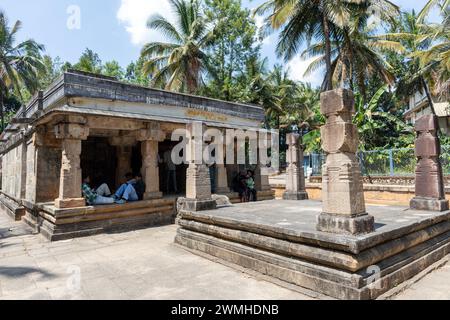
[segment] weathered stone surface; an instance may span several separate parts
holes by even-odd
[[[363,187],[359,164],[355,154],[357,150],[358,140],[357,127],[351,122],[354,111],[353,92],[343,89],[321,93],[321,110],[326,118],[326,124],[321,128],[322,146],[327,156],[326,163],[323,167],[322,187],[323,207],[323,212],[318,219],[317,229],[324,232],[341,233],[350,233],[355,234],[373,232],[374,219],[366,215]]]
[[[197,212],[181,212],[178,221],[179,227],[175,242],[197,252],[205,253],[214,257],[270,276],[338,299],[374,299],[415,275],[450,252],[450,224],[448,220],[450,213],[415,211],[394,207],[369,207],[370,216],[366,215],[370,219],[377,218],[378,223],[376,232],[355,236],[353,231],[346,235],[320,232],[315,230],[316,225],[314,212],[320,207],[320,203],[307,200],[303,202],[305,206],[301,221],[297,221],[296,201],[289,201],[255,204],[256,208],[243,205],[221,208],[217,210]],[[351,223],[360,218],[354,218]]]
[[[287,169],[286,186],[286,190],[283,196],[283,200],[303,200],[308,199],[308,195],[305,189],[305,181],[303,163],[303,147],[301,144],[301,138],[299,134],[291,134],[293,133],[287,135],[287,145],[288,143],[287,158],[288,165]]]
[[[410,204],[411,209],[418,210],[442,211],[450,210],[449,209],[449,201],[444,199],[438,200],[439,199],[429,198],[416,197],[412,198]]]
[[[160,192],[159,179],[158,154],[158,140],[146,140],[141,142],[142,166],[142,173],[144,181],[146,185],[146,191],[144,194],[144,200],[162,198],[163,194]]]
[[[228,185],[228,178],[227,169],[225,165],[223,164],[216,164],[216,186],[215,190],[217,194],[225,194],[230,192],[230,189]]]
[[[193,123],[188,125],[187,126],[188,139],[187,154],[187,160],[189,163],[186,173],[186,199],[184,203],[184,209],[196,211],[215,209],[216,203],[211,197],[211,185],[209,168],[203,162],[203,131],[204,129],[201,123]]]
[[[33,226],[37,224],[41,225],[41,233],[51,241],[55,241],[114,231],[123,231],[173,223],[175,215],[175,199],[158,199],[145,201],[133,202],[118,206],[119,205],[85,206],[78,208],[72,208],[61,209],[55,206],[47,205],[41,205],[39,209],[39,217],[28,219],[29,224]]]
[[[81,144],[81,140],[71,139],[64,139],[62,145],[63,148],[62,153],[60,180],[59,199],[55,200],[55,205],[60,208],[77,207],[84,206],[86,201],[82,198],[81,191],[82,176],[80,164]]]
[[[418,119],[415,125],[415,129],[417,132],[417,138],[415,144],[415,152],[417,159],[415,186],[416,197],[411,200],[410,207],[414,209],[438,211],[448,210],[449,206],[449,202],[445,200],[444,184],[441,164],[439,159],[440,153],[440,143],[437,134],[437,117],[433,115],[424,115]]]

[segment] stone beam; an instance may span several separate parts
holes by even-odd
[[[124,119],[107,117],[95,116],[89,116],[87,120],[89,128],[100,129],[113,129],[127,131],[133,131],[146,128],[146,125],[141,121],[129,119]]]

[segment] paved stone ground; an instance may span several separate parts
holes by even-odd
[[[173,244],[176,225],[115,234],[107,234],[59,242],[49,243],[39,235],[35,235],[22,223],[13,221],[3,213],[0,213],[0,299],[239,299],[311,299],[307,296],[266,281],[261,277],[249,275],[192,254]],[[395,298],[402,299],[450,299],[450,263],[430,274]],[[79,273],[81,281],[79,286],[77,281]]]

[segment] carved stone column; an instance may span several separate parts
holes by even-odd
[[[362,179],[356,155],[358,144],[358,135],[356,126],[352,122],[352,117],[355,112],[354,105],[354,97],[351,91],[342,89],[321,93],[321,112],[326,116],[326,123],[321,129],[322,147],[327,156],[326,164],[323,166],[322,189],[323,211],[318,218],[317,230],[326,232],[350,234],[368,233],[374,231],[374,218],[366,213]]]
[[[81,144],[81,140],[86,140],[89,133],[89,128],[81,124],[69,123],[61,123],[56,126],[55,129],[56,138],[62,139],[62,154],[60,180],[59,192],[59,196],[55,201],[55,206],[58,208],[68,208],[81,207],[85,206],[85,200],[82,196],[81,190],[82,178],[82,174],[80,164]]]
[[[161,131],[158,123],[152,123],[149,128],[138,131],[137,136],[137,140],[141,142],[142,164],[142,171],[143,179],[146,185],[146,191],[144,194],[144,200],[146,200],[162,198],[163,194],[160,190],[159,179],[158,152],[158,146],[160,141],[164,141],[165,137],[165,133]]]
[[[254,175],[255,175],[255,187],[257,191],[267,191],[271,190],[271,188],[269,182],[269,177],[263,169],[262,169],[260,164],[258,163],[256,167]]]
[[[287,167],[286,190],[283,196],[283,200],[303,200],[308,199],[308,195],[305,189],[305,181],[303,163],[303,147],[301,143],[301,135],[292,133],[287,135],[287,140],[288,146],[287,155],[288,169]]]
[[[415,189],[416,196],[411,200],[410,205],[411,209],[437,211],[444,211],[449,209],[449,202],[445,199],[445,195],[442,170],[441,164],[439,158],[441,153],[439,140],[437,134],[438,127],[437,122],[437,117],[433,115],[424,115],[415,122],[415,129],[417,132],[417,138],[415,144],[415,154],[417,158]]]
[[[137,142],[135,136],[119,136],[117,137],[113,137],[109,139],[110,144],[116,147],[117,151],[117,157],[116,180],[116,185],[118,186],[124,182],[124,178],[127,173],[131,171],[131,166],[132,148]]]
[[[198,211],[214,209],[216,208],[216,202],[211,197],[211,186],[209,169],[203,161],[203,125],[195,122],[187,125],[188,142],[187,151],[187,160],[189,164],[186,174],[186,198],[184,204],[184,210],[191,211]]]
[[[228,176],[227,169],[225,164],[216,164],[216,193],[219,194],[225,194],[230,192],[230,189],[228,185]]]

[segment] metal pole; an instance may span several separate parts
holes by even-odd
[[[394,176],[394,164],[393,155],[393,151],[391,148],[389,151],[389,155],[390,171],[390,176]]]

